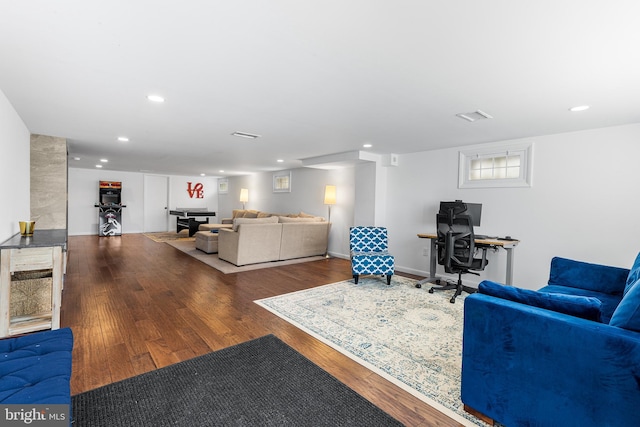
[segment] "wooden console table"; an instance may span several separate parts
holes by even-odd
[[[64,269],[64,257],[67,235],[66,230],[41,230],[35,229],[33,236],[24,237],[18,233],[0,245],[0,338],[46,329],[60,329],[60,314]],[[11,305],[12,299],[17,300],[17,294],[22,283],[18,279],[21,275],[27,280],[35,281],[39,289],[44,289],[45,300],[44,309],[38,305],[36,311],[16,314],[16,309]],[[38,279],[30,279],[30,273],[39,273]],[[48,300],[50,295],[50,305]]]

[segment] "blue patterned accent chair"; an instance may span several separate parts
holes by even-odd
[[[388,249],[388,243],[387,230],[385,227],[357,226],[350,228],[350,249],[353,279],[358,285],[359,275],[387,275],[387,285],[390,285],[391,277],[394,273],[395,265],[395,260],[393,255],[389,254]]]

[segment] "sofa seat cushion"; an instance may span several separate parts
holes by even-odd
[[[637,282],[632,283],[622,300],[614,312],[609,323],[609,325],[640,332],[640,278],[635,281]]]
[[[601,322],[601,302],[598,298],[578,295],[574,295],[559,293],[553,293],[546,291],[537,291],[509,286],[486,280],[480,283],[478,290],[480,293],[516,302],[586,319]]]
[[[212,223],[208,223],[210,224],[200,224],[198,230],[201,231],[217,232],[220,228],[232,228],[232,224]]]
[[[597,298],[601,303],[601,323],[609,323],[613,313],[622,299],[622,295],[613,295],[590,290],[576,288],[556,285],[549,285],[537,290],[543,292],[561,294],[580,296]]]
[[[36,333],[14,338],[0,340],[0,404],[70,404],[71,400],[70,387],[70,381],[72,366],[73,335],[69,328]]]

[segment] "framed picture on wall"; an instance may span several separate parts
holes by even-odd
[[[228,192],[228,179],[218,179],[218,194],[227,194]]]
[[[273,174],[273,193],[286,192],[291,192],[291,174],[290,170],[285,172],[277,172]]]

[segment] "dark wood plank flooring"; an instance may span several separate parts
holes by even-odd
[[[349,260],[333,258],[325,260],[226,275],[163,243],[157,243],[140,234],[128,234],[118,237],[74,236],[69,237],[68,263],[62,306],[62,326],[72,327],[75,339],[73,355],[72,395],[268,334],[275,335],[372,402],[408,426],[461,426],[423,402],[345,356],[255,304],[254,300],[340,281],[351,278]]]

